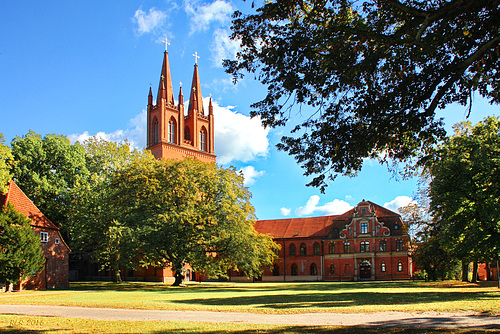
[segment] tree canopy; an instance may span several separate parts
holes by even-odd
[[[85,164],[85,152],[82,146],[77,143],[72,145],[67,137],[61,135],[49,134],[43,137],[31,131],[22,137],[16,137],[11,141],[12,152],[15,162],[12,172],[17,184],[22,188],[24,192],[51,221],[64,228],[64,224],[66,220],[66,209],[67,205],[65,195],[73,186],[79,174],[86,173]]]
[[[35,273],[41,271],[45,262],[45,258],[41,250],[40,238],[35,235],[30,225],[29,219],[17,211],[11,203],[7,203],[6,207],[0,208],[0,283],[11,284],[16,284],[25,278],[31,276]]]
[[[13,156],[11,150],[9,146],[5,145],[5,140],[3,134],[0,133],[0,194],[6,192],[8,187],[8,184],[11,179],[12,175],[11,175],[10,171],[13,165]]]
[[[443,246],[459,259],[470,261],[491,261],[500,257],[500,207],[499,203],[500,195],[500,118],[488,117],[474,126],[469,122],[460,123],[455,127],[456,133],[441,144],[430,157],[426,163],[432,179],[429,190],[430,201],[430,209],[434,217],[434,221],[442,236],[441,241]]]
[[[368,1],[340,0],[277,0],[266,2],[251,15],[234,14],[232,38],[242,43],[236,60],[225,60],[226,71],[237,80],[246,72],[253,73],[268,88],[267,97],[253,105],[252,116],[260,116],[264,125],[273,127],[286,124],[294,115],[293,110],[305,117],[293,130],[294,135],[284,137],[278,147],[294,156],[304,169],[306,175],[316,175],[310,185],[317,186],[324,190],[328,178],[333,179],[338,173],[353,174],[361,169],[364,158],[376,158],[384,162],[411,161],[418,153],[426,150],[445,136],[441,119],[436,118],[436,110],[452,103],[471,106],[473,93],[477,92],[493,103],[500,103],[500,64],[499,1],[443,0],[430,1],[418,0],[372,0]]]
[[[67,224],[71,237],[71,245],[75,253],[81,253],[89,255],[93,261],[113,271],[115,281],[121,281],[121,269],[137,269],[139,265],[139,259],[137,255],[141,247],[140,238],[136,236],[141,230],[139,225],[124,225],[119,219],[122,207],[113,205],[112,199],[115,193],[112,183],[113,179],[120,170],[127,167],[131,162],[143,159],[154,159],[149,151],[141,151],[132,149],[128,143],[115,143],[93,137],[80,144],[85,151],[85,167],[88,172],[78,176],[73,186],[68,192],[68,207],[66,211],[69,219]]]
[[[144,261],[148,264],[164,267],[171,266],[176,275],[175,285],[181,284],[186,263],[196,271],[211,277],[226,276],[228,269],[240,270],[251,277],[261,275],[263,266],[271,264],[275,256],[274,250],[277,246],[269,236],[260,234],[252,227],[255,221],[254,210],[249,201],[251,196],[247,188],[243,187],[243,177],[232,169],[225,169],[193,159],[178,160],[168,160],[144,159],[130,164],[119,172],[113,182],[113,187],[116,191],[112,204],[121,208],[121,215],[116,219],[128,226],[140,226],[147,241],[141,251]]]

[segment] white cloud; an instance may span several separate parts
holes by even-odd
[[[289,216],[291,212],[291,209],[283,207],[280,210],[281,214],[284,216]]]
[[[416,203],[413,199],[407,196],[398,196],[393,200],[384,204],[383,207],[384,207],[394,212],[398,212],[398,208],[406,206],[411,203]]]
[[[215,122],[215,131],[214,135],[215,147],[215,152],[217,156],[217,163],[224,165],[236,161],[247,162],[257,158],[267,156],[269,147],[269,142],[267,137],[269,130],[262,127],[260,120],[257,118],[252,119],[249,117],[233,111],[234,107],[222,107],[216,101],[212,101],[213,105]],[[146,145],[146,121],[147,113],[145,109],[131,120],[130,119],[127,129],[119,129],[111,133],[99,132],[94,135],[98,137],[110,141],[119,142],[127,139],[134,147],[143,149]],[[80,134],[72,134],[67,137],[73,142],[85,140],[92,136],[86,131]],[[208,111],[208,104],[209,98],[204,98],[205,110]],[[263,171],[255,171],[254,178],[262,175]]]
[[[120,142],[126,140],[134,147],[140,149],[144,148],[146,144],[146,110],[143,111],[130,120],[128,128],[124,130],[120,129],[110,133],[100,132],[96,133],[95,136],[98,138],[114,142]],[[68,136],[69,140],[73,143],[77,141],[83,142],[93,136],[93,135],[90,135],[88,131],[84,131],[83,133],[79,134],[72,134]]]
[[[230,40],[230,30],[226,29],[216,29],[213,34],[214,40],[212,51],[212,57],[211,59],[215,67],[219,67],[222,68],[222,59],[236,59],[236,54],[240,49],[240,40]]]
[[[215,152],[217,156],[217,162],[224,165],[228,164],[234,161],[248,162],[257,158],[267,156],[269,148],[269,141],[267,137],[269,130],[263,127],[258,117],[252,118],[236,112],[232,106],[222,107],[215,101],[212,101],[213,105],[215,122]],[[208,102],[209,98],[204,98],[205,110],[208,110]]]
[[[203,31],[207,30],[212,22],[217,22],[221,24],[226,25],[231,21],[231,15],[235,10],[231,3],[221,0],[217,0],[217,1],[195,8],[196,3],[185,2],[185,10],[187,14],[191,15],[191,33],[198,31]]]
[[[136,32],[140,35],[156,31],[164,25],[167,16],[162,10],[156,10],[154,7],[149,9],[149,12],[147,13],[140,9],[136,11],[133,18],[133,22],[137,24]]]
[[[256,177],[257,178],[265,174],[265,171],[258,171],[252,166],[247,166],[240,169],[240,172],[243,173],[244,179],[244,185],[247,186],[253,185],[256,181]]]
[[[335,199],[327,204],[321,206],[317,206],[321,198],[317,195],[314,195],[310,197],[305,206],[299,208],[295,210],[295,214],[299,216],[309,215],[315,213],[326,215],[332,215],[341,214],[353,208],[349,203],[342,200]]]

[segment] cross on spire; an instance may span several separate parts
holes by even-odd
[[[200,58],[200,55],[199,57],[196,51],[193,55],[195,58],[195,64],[197,65],[198,58]]]
[[[168,44],[169,45],[171,44],[167,42],[169,41],[168,40],[167,37],[164,38],[166,39],[161,42],[165,43],[165,51],[167,51]]]

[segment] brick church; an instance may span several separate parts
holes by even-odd
[[[265,268],[264,275],[258,280],[271,281],[341,281],[409,279],[412,274],[412,263],[409,254],[409,238],[406,224],[402,221],[401,216],[374,203],[363,201],[355,208],[341,215],[331,216],[257,221],[255,227],[258,232],[271,235],[281,247],[278,260],[274,263],[272,268]],[[175,105],[168,55],[166,50],[164,54],[156,103],[153,102],[153,95],[150,88],[148,99],[147,126],[147,147],[157,159],[182,159],[186,157],[194,157],[203,161],[215,163],[214,146],[214,118],[211,100],[209,105],[208,116],[204,110],[198,68],[195,63],[187,113],[184,112],[184,101],[182,86],[179,90],[177,106]],[[145,271],[134,273],[135,276],[143,275],[145,279],[152,279],[151,274],[164,281],[170,280],[173,275],[168,268],[153,270],[149,269]],[[243,273],[229,272],[232,281],[248,281]],[[194,279],[193,273],[185,278]]]

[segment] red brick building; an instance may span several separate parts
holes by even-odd
[[[45,268],[34,277],[21,283],[18,289],[42,289],[65,288],[69,286],[69,257],[70,249],[62,238],[58,227],[53,224],[32,202],[12,180],[6,194],[0,194],[0,206],[3,207],[9,202],[13,204],[16,210],[29,218],[31,222],[31,226],[35,232],[40,238],[42,249],[46,260],[45,264]]]
[[[255,227],[258,232],[271,235],[277,243],[281,245],[278,259],[270,269],[266,268],[262,277],[262,281],[347,281],[370,280],[397,280],[410,279],[412,275],[412,263],[409,253],[410,240],[407,230],[407,226],[402,220],[400,215],[371,202],[363,200],[354,208],[343,214],[330,216],[257,221]],[[232,273],[231,281],[247,281],[246,277],[238,273]]]

